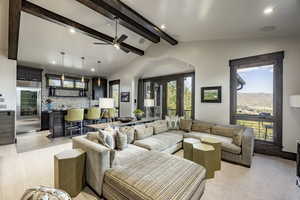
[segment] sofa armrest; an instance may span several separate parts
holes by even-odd
[[[102,189],[105,171],[110,168],[110,150],[104,146],[100,144],[98,144],[87,139],[86,136],[80,136],[78,137],[74,137],[72,140],[73,148],[79,148],[85,151],[86,151],[86,181],[98,194],[100,197],[102,194]]]
[[[242,145],[242,158],[243,164],[249,167],[251,167],[252,159],[254,151],[254,141],[255,137],[254,134],[254,130],[251,128],[246,128],[243,134]]]

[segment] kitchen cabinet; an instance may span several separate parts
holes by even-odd
[[[18,65],[17,68],[17,80],[26,81],[31,81],[42,82],[42,69],[38,69],[25,66]]]
[[[97,78],[93,78],[92,81],[92,99],[95,100],[99,100],[99,98],[107,98],[107,79],[101,78],[100,79],[100,86],[98,83],[98,76]]]

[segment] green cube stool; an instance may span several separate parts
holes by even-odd
[[[213,146],[201,143],[198,143],[193,145],[193,161],[198,164],[203,166],[206,170],[206,179],[209,179],[214,178],[214,174],[216,166],[215,166],[216,164],[214,158],[214,156],[215,150]]]
[[[201,141],[202,143],[210,145],[214,147],[215,151],[213,158],[214,160],[215,165],[213,166],[215,166],[215,170],[221,170],[221,142],[218,140],[214,138],[205,137],[201,139]]]
[[[67,150],[60,153],[54,156],[54,178],[55,188],[57,188],[65,191],[70,194],[71,197],[76,197],[81,191],[84,188],[85,184],[85,178],[84,174],[85,166],[85,153],[83,150],[79,149],[70,149],[72,150]]]
[[[189,159],[187,160],[193,161],[193,145],[201,142],[200,141],[199,139],[189,138],[185,138],[183,142],[184,156],[185,159]]]

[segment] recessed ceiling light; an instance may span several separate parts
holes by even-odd
[[[92,68],[91,71],[94,72],[95,72],[95,68]]]
[[[273,8],[271,7],[267,7],[264,11],[265,16],[266,15],[270,15],[269,14],[273,13]]]
[[[51,64],[55,65],[56,63],[56,61],[51,61]]]
[[[69,31],[72,35],[73,34],[77,32],[76,31],[74,28],[70,28]]]
[[[159,27],[162,29],[166,29],[166,25],[164,24],[163,24]]]

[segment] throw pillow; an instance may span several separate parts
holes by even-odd
[[[187,120],[181,119],[180,122],[180,129],[184,131],[189,132],[191,131],[192,124],[192,120]]]
[[[239,130],[241,131],[235,132],[235,134],[233,136],[233,143],[239,146],[242,146],[242,141],[244,129]]]
[[[168,131],[168,127],[167,122],[166,120],[160,120],[155,122],[153,127],[154,131],[154,134],[158,134],[163,133]]]
[[[166,116],[165,118],[167,122],[168,128],[170,130],[179,130],[180,124],[180,118],[177,116]]]
[[[122,150],[123,150],[128,147],[127,134],[119,131],[117,131],[116,139],[117,149]]]
[[[211,133],[211,129],[213,125],[214,124],[209,123],[196,120],[195,119],[192,123],[192,125],[191,130],[196,132],[209,133],[209,134]]]
[[[114,131],[104,131],[106,130],[102,131],[103,130],[99,131],[99,135],[102,141],[108,145],[111,149],[115,149],[116,147],[116,132]]]
[[[145,126],[141,126],[139,127],[135,127],[135,139],[137,140],[141,140],[146,138],[152,136],[154,131],[152,130],[154,130],[153,127],[148,127],[146,128]]]
[[[91,141],[99,144],[99,132],[88,132],[87,135],[87,139]]]
[[[135,131],[133,127],[125,126],[126,127],[121,127],[120,126],[119,131],[126,134],[127,136],[127,142],[128,144],[132,144],[134,141],[134,133]]]

